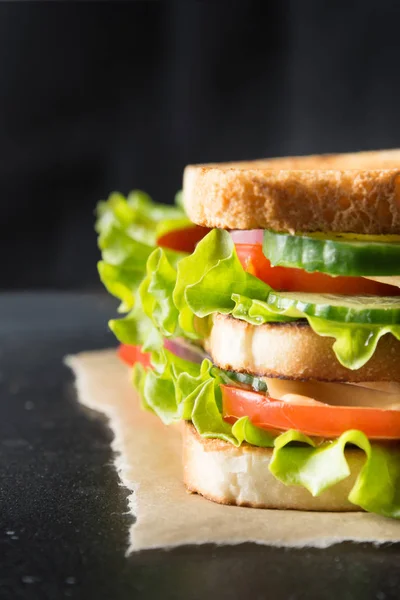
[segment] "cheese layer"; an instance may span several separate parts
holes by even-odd
[[[329,383],[314,381],[297,381],[266,378],[269,397],[295,404],[328,404],[334,406],[342,406],[365,407],[396,410],[400,410],[400,384],[392,382],[376,382],[355,384]]]

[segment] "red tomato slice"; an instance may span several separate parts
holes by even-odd
[[[383,296],[395,296],[400,295],[400,288],[366,279],[362,277],[353,277],[341,276],[333,277],[319,272],[309,273],[301,269],[281,267],[273,267],[263,253],[261,244],[237,244],[236,249],[239,259],[244,269],[268,284],[277,291],[290,291],[324,293],[331,293],[347,295],[360,295],[367,294]]]
[[[178,251],[192,253],[194,250],[197,244],[211,230],[208,228],[195,225],[183,229],[173,230],[161,236],[157,240],[157,245],[163,247]]]
[[[142,352],[140,346],[121,344],[117,350],[117,354],[121,361],[129,366],[133,366],[137,362],[141,363],[145,367],[151,367],[150,358],[151,354],[146,352]]]
[[[263,394],[240,388],[222,385],[223,416],[228,422],[234,422],[241,417],[248,416],[253,424],[263,429],[284,431],[294,429],[308,435],[329,438],[336,438],[346,431],[352,429],[362,430],[371,439],[400,439],[400,411],[369,408],[332,406],[325,404],[311,406],[307,405],[292,404],[282,401],[273,399]]]

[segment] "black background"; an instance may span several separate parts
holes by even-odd
[[[4,2],[0,4],[0,128],[1,288],[90,288],[98,286],[96,268],[97,251],[93,225],[93,211],[96,201],[115,189],[127,192],[132,188],[146,189],[156,200],[169,202],[180,185],[183,167],[186,163],[400,146],[399,117],[400,80],[398,73],[400,42],[399,30],[400,4],[395,1],[292,1],[168,2]]]

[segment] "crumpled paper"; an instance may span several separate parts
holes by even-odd
[[[115,456],[115,465],[122,483],[130,490],[129,507],[136,520],[130,530],[129,552],[145,549],[174,547],[179,545],[213,543],[222,545],[249,542],[274,546],[323,548],[344,541],[383,543],[400,541],[400,522],[363,512],[329,513],[267,510],[220,505],[187,492],[182,482],[181,441],[179,426],[165,426],[155,415],[141,410],[137,396],[130,382],[130,370],[118,360],[114,350],[94,351],[67,357],[66,362],[75,374],[79,403],[107,415],[114,437],[112,445]]]

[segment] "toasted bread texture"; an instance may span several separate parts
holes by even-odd
[[[369,234],[400,234],[400,149],[383,151],[281,158],[244,162],[187,166],[185,170],[183,188],[186,211],[193,222],[204,226],[231,229],[267,229],[292,232],[311,232],[315,231]]]
[[[364,366],[357,370],[351,370],[342,366],[338,361],[332,349],[334,338],[318,336],[305,320],[277,323],[268,323],[256,326],[226,315],[216,314],[213,319],[213,325],[205,345],[215,364],[221,368],[254,374],[262,376],[301,380],[316,380],[334,382],[348,382],[352,383],[389,381],[400,382],[400,342],[393,335],[389,334],[382,337],[373,356]]]
[[[361,510],[346,499],[354,484],[356,476],[365,461],[365,454],[357,449],[346,450],[346,457],[352,474],[346,479],[324,492],[319,497],[314,497],[304,488],[296,486],[286,486],[275,478],[269,471],[268,466],[272,456],[272,449],[255,447],[244,443],[238,448],[221,440],[202,438],[191,423],[185,422],[183,429],[183,454],[184,482],[189,491],[198,493],[213,501],[223,504],[232,504],[259,508],[305,510],[310,511],[350,511]]]

